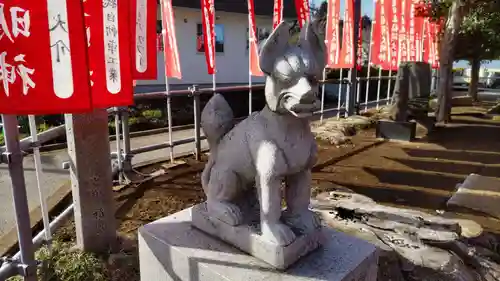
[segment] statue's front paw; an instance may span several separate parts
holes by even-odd
[[[224,202],[209,201],[207,204],[207,208],[210,216],[218,219],[232,226],[236,226],[242,223],[243,217],[241,211],[239,207],[231,203]]]
[[[319,217],[313,212],[309,210],[306,210],[299,213],[293,213],[286,210],[283,215],[283,219],[285,223],[295,230],[300,233],[309,233],[315,230],[321,226],[321,221]]]
[[[263,223],[261,224],[262,232],[262,237],[272,243],[282,246],[286,246],[290,244],[294,241],[296,237],[294,233],[287,225],[280,223],[269,225],[271,224]]]

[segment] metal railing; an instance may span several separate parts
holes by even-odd
[[[211,95],[215,92],[219,93],[256,91],[264,89],[264,84],[244,86],[220,87],[216,89],[208,88],[201,89],[194,85],[184,90],[165,92],[156,92],[133,95],[136,103],[147,100],[160,100],[168,102],[168,99],[188,96],[192,98],[193,106],[193,137],[177,140],[172,139],[171,113],[168,119],[170,137],[168,141],[131,149],[131,136],[129,128],[129,114],[127,108],[114,108],[107,110],[115,119],[116,150],[112,152],[111,157],[117,164],[114,169],[122,183],[127,180],[122,175],[132,167],[131,162],[134,156],[143,153],[168,148],[172,149],[177,146],[190,143],[194,144],[193,151],[198,160],[201,155],[201,141],[205,139],[201,132],[200,124],[201,108],[200,95]],[[384,81],[394,80],[395,76],[379,76],[373,77],[357,77],[352,85],[347,79],[333,79],[321,81],[320,91],[321,97],[321,109],[314,113],[315,118],[322,120],[329,117],[334,117],[338,118],[347,117],[349,110],[347,101],[350,94],[350,87],[355,87],[355,96],[349,97],[355,99],[356,111],[365,111],[382,106],[388,103],[392,95],[393,90],[389,82],[381,88]],[[25,235],[31,236],[31,231],[18,229],[19,245],[20,251],[9,258],[4,258],[0,271],[0,281],[15,275],[29,276],[24,280],[32,280],[36,266],[32,257],[35,250],[39,248],[43,243],[50,243],[50,235],[68,218],[74,213],[72,204],[50,222],[44,225],[44,229],[28,242]],[[62,125],[19,141],[20,149],[25,151],[37,148],[42,144],[65,135],[65,126]],[[17,204],[15,209],[18,225],[29,223],[29,213],[18,212]],[[375,92],[370,85],[370,81],[377,81],[376,90],[376,95],[370,94]],[[326,102],[328,96],[337,97],[333,105]],[[328,89],[328,85],[337,85],[336,94]],[[26,197],[26,191],[17,194],[18,190],[12,190],[16,196]],[[5,146],[0,148],[0,153],[4,154],[7,150]],[[173,159],[173,153],[169,156]],[[371,99],[370,96],[377,96]]]

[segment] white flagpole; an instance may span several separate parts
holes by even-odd
[[[423,61],[424,61],[424,44],[426,35],[425,34],[426,23],[425,20],[422,20],[422,28],[421,32],[420,47],[420,60]]]
[[[320,113],[321,111],[320,119],[320,123],[323,123],[324,114],[324,110],[325,92],[325,88],[326,72],[326,68],[323,69],[322,80],[323,80],[321,96],[321,106]]]
[[[165,88],[166,94],[167,112],[168,134],[169,141],[170,159],[171,163],[174,163],[174,156],[173,135],[172,122],[171,101],[170,90],[167,72],[167,61],[165,53],[165,47],[166,31],[165,27],[167,23],[163,22],[162,34],[164,58],[165,70]],[[164,8],[164,3],[161,6],[161,15],[162,21],[165,21]]]
[[[378,110],[380,106],[380,98],[381,88],[382,72],[382,68],[383,67],[379,66],[378,78],[377,87],[377,100],[376,109]]]
[[[251,35],[253,31],[251,21],[251,15],[249,12],[248,17],[248,62],[249,64],[248,69],[249,73],[248,78],[249,92],[248,96],[249,116],[252,114],[252,95],[253,97],[252,88],[252,77],[251,66],[252,60],[251,41],[252,37]]]
[[[43,178],[43,174],[42,165],[39,147],[36,144],[33,149],[34,153],[35,173],[36,173],[37,185],[39,196],[43,223],[46,241],[50,242],[52,236],[51,234],[49,217],[46,198],[43,189],[41,181]],[[34,142],[35,144],[38,140],[36,122],[34,115],[28,115],[29,122],[30,132],[33,144]]]
[[[172,164],[174,161],[174,154],[173,137],[172,120],[171,99],[168,78],[169,77],[165,76],[165,86],[167,98],[167,116],[169,140],[170,152],[170,158]]]
[[[249,88],[249,94],[248,98],[249,108],[249,115],[253,114],[252,113],[252,95],[253,97],[252,90],[252,74],[249,68],[249,84],[248,82]],[[251,55],[251,52],[249,52],[249,59]]]
[[[369,89],[370,83],[371,65],[372,67],[371,60],[372,56],[373,36],[373,32],[374,26],[376,23],[377,22],[373,21],[371,26],[370,33],[370,42],[369,46],[368,63],[367,78],[366,82],[365,103],[365,111],[369,110],[368,109],[368,103]],[[374,17],[375,19],[375,14]]]
[[[216,45],[216,34],[213,42],[215,52],[213,53],[214,59],[214,72],[212,75],[212,86],[213,92],[215,95],[216,87],[216,74],[217,70],[215,61]],[[215,22],[216,18],[215,13],[215,8],[212,15],[213,16],[214,30],[215,32]]]
[[[337,115],[337,119],[340,119],[341,99],[342,95],[342,90],[343,82],[342,84],[343,74],[343,70],[344,69],[340,68],[339,86],[338,90],[338,94]]]

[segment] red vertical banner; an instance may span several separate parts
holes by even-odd
[[[248,10],[249,32],[249,70],[251,75],[258,76],[262,76],[264,75],[260,68],[259,63],[256,28],[255,21],[254,4],[254,0],[248,0]]]
[[[202,14],[203,40],[205,48],[204,49],[206,58],[207,68],[208,74],[215,74],[216,63],[215,62],[215,29],[214,25],[215,15],[214,0],[201,0]]]
[[[0,113],[21,115],[35,114],[76,113],[91,110],[90,90],[82,5],[80,1],[66,0],[61,1],[47,0],[29,1],[19,0],[0,0]]]
[[[162,29],[164,57],[165,59],[165,73],[166,77],[170,77],[180,79],[182,79],[182,74],[180,64],[179,54],[178,49],[176,38],[176,34],[172,4],[172,0],[161,0],[162,18]]]
[[[409,53],[408,58],[409,61],[417,61],[417,53],[418,51],[416,42],[415,29],[415,0],[406,0],[406,13],[408,17],[408,25],[407,23],[408,31],[408,49]]]
[[[388,20],[390,19],[387,15],[385,7],[385,1],[392,1],[390,0],[375,0],[375,22],[372,28],[374,28],[372,34],[371,59],[371,63],[379,66],[384,69],[389,69],[390,63],[390,35],[389,31],[390,29]]]
[[[398,30],[399,36],[398,43],[399,47],[399,61],[401,62],[408,61],[409,57],[408,48],[409,19],[409,15],[407,13],[406,4],[411,0],[400,0],[399,9],[400,13],[400,17],[398,22],[399,26]]]
[[[276,29],[279,24],[283,21],[283,0],[274,0],[273,13],[273,29]]]
[[[357,69],[360,71],[363,65],[363,35],[362,37],[363,29],[363,18],[362,16],[359,20],[358,36],[357,45],[357,52],[358,56],[356,64]]]
[[[339,60],[338,68],[350,68],[354,67],[355,63],[354,54],[354,13],[354,0],[346,0],[346,4],[344,16],[343,30],[342,43]]]
[[[424,35],[424,26],[425,22],[423,17],[415,15],[417,10],[419,6],[420,8],[420,0],[413,0],[413,6],[414,4],[413,13],[415,14],[414,23],[415,34],[416,58],[417,61],[424,61],[423,57]]]
[[[327,51],[327,61],[326,66],[329,68],[337,68],[338,66],[340,51],[340,35],[339,31],[340,13],[340,0],[332,0],[328,1],[326,30],[325,41]]]
[[[437,39],[438,25],[432,22],[425,18],[425,24],[424,33],[426,34],[424,40],[424,61],[430,64],[434,68],[439,68],[439,57],[437,43]]]
[[[155,80],[157,77],[157,68],[156,35],[157,5],[155,0],[129,0],[131,5],[130,12],[131,33],[132,53],[132,75],[133,79],[148,80]]]
[[[435,23],[431,25],[432,30],[433,28],[432,35],[431,46],[432,51],[431,66],[436,69],[439,68],[439,63],[440,59],[439,54],[439,50],[438,43],[439,39],[438,38],[440,30],[440,24],[436,23]]]
[[[390,0],[385,2],[385,9],[389,19],[390,39],[390,70],[397,70],[398,68],[399,60],[398,62],[399,56],[399,24],[401,17],[401,0]]]
[[[309,1],[307,0],[295,0],[295,6],[299,24],[299,25],[302,29],[302,27],[307,21],[309,21],[310,16]]]
[[[129,0],[112,0],[94,1],[84,0],[85,23],[87,28],[88,52],[89,58],[92,100],[94,107],[103,108],[115,106],[127,106],[133,104],[133,90],[132,73],[130,29],[130,19],[129,14],[130,8],[130,4]]]
[[[422,60],[425,62],[429,63],[431,58],[430,51],[431,46],[430,41],[430,36],[431,38],[429,27],[430,23],[428,19],[424,18],[423,20],[424,22],[423,31],[422,29],[423,39],[423,56]]]

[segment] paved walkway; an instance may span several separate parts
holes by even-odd
[[[42,186],[44,194],[47,199],[49,207],[53,206],[66,196],[70,190],[70,184],[69,171],[62,169],[62,163],[68,160],[68,156],[65,149],[42,153],[41,157],[44,173],[42,181]],[[11,182],[7,165],[0,163],[0,255],[17,239],[15,227],[15,216],[11,188]],[[29,207],[32,214],[32,223],[36,223],[40,218],[40,212],[39,208],[40,204],[33,156],[30,155],[24,158],[24,168]],[[131,138],[131,145],[132,149],[169,141],[167,132],[160,134]],[[150,152],[139,154],[134,157],[132,163],[136,165],[143,162],[158,160],[169,157],[169,148]],[[194,143],[178,145],[174,149],[174,155],[185,154],[194,151]],[[173,131],[173,141],[193,137],[193,130]],[[110,142],[111,151],[116,151],[116,141]],[[208,147],[207,141],[202,141],[202,149]]]

